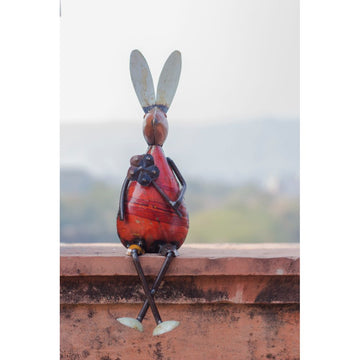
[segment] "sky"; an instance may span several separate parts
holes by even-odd
[[[143,113],[131,84],[129,69],[129,57],[132,49],[139,49],[146,58],[153,76],[155,89],[163,65],[170,53],[177,48],[182,54],[182,69],[178,89],[168,114],[172,121],[186,121],[195,122],[266,118],[299,119],[299,0],[239,0],[205,1],[201,0],[163,1],[142,0],[132,1],[104,0],[61,0],[60,47],[60,100],[61,122],[122,121],[142,117]]]

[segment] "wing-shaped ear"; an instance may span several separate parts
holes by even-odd
[[[156,105],[162,108],[166,114],[168,110],[174,97],[178,84],[181,71],[181,53],[176,50],[169,56],[161,72],[158,84],[157,89]]]
[[[130,56],[130,70],[131,78],[136,94],[141,105],[145,113],[147,113],[155,103],[155,95],[153,82],[151,73],[147,63],[144,57],[139,50],[133,50]]]

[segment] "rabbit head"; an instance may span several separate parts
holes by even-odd
[[[137,50],[133,50],[130,57],[130,72],[132,81],[136,94],[145,113],[143,127],[143,132],[145,139],[149,145],[157,145],[162,146],[166,139],[168,132],[168,128],[167,113],[176,91],[181,71],[181,55],[179,51],[174,51],[169,57],[165,63],[160,75],[158,84],[156,97],[151,73],[147,63],[143,55]]]

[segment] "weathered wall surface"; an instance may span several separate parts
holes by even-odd
[[[150,308],[143,322],[144,333],[128,328],[116,321],[117,317],[136,317],[145,298],[130,258],[125,256],[122,247],[110,247],[62,248],[61,269],[61,327],[60,331],[61,341],[60,358],[67,359],[124,360],[129,359],[240,359],[245,360],[260,359],[299,360],[299,264],[298,249],[293,247],[277,249],[248,249],[240,246],[220,252],[190,248],[181,249],[181,256],[175,259],[169,268],[169,273],[155,298],[163,320],[179,320],[181,325],[169,333],[154,337],[152,333],[155,323]],[[151,284],[163,260],[160,256],[145,256],[140,259]]]

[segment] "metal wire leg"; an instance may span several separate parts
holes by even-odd
[[[165,275],[174,256],[174,253],[171,251],[169,251],[166,256],[166,258],[156,278],[151,290],[151,295],[154,296],[159,287],[161,283],[163,278]],[[137,320],[141,322],[144,318],[150,305],[148,299],[146,299],[141,310],[140,311],[137,317]]]
[[[142,284],[146,297],[144,304],[138,315],[137,319],[131,318],[118,318],[117,320],[124,325],[138,330],[142,332],[143,328],[141,323],[144,318],[147,311],[150,306],[157,325],[153,332],[154,336],[160,335],[175,329],[179,325],[178,321],[171,320],[162,322],[161,318],[153,297],[159,287],[164,276],[167,271],[172,260],[177,254],[176,248],[166,250],[166,258],[156,278],[151,291],[150,290],[143,272],[138,256],[137,250],[135,249],[131,250],[131,254],[136,269]]]
[[[136,269],[142,284],[146,297],[151,309],[156,322],[158,324],[162,323],[162,321],[160,315],[153,298],[150,289],[148,285],[144,274],[138,257],[137,250],[135,250],[135,249],[131,251],[131,255]]]

